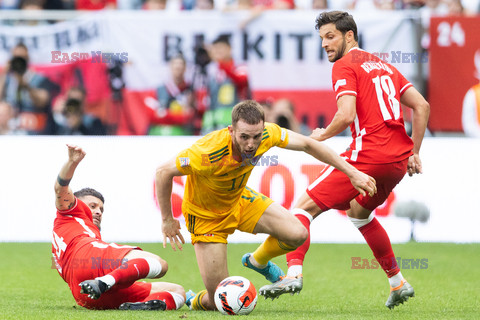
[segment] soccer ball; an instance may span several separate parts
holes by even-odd
[[[257,301],[257,293],[253,284],[246,278],[239,276],[232,276],[226,278],[220,282],[216,289],[214,298],[217,309],[223,314],[228,315],[246,315],[252,312],[256,305]]]

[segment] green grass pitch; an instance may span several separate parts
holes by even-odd
[[[422,319],[480,319],[480,244],[407,243],[393,245],[396,256],[405,259],[426,259],[417,268],[403,269],[402,273],[415,288],[416,297],[391,311],[384,306],[389,290],[385,274],[379,269],[352,269],[352,256],[372,260],[371,252],[366,244],[312,244],[304,268],[304,288],[300,295],[285,295],[273,301],[259,297],[256,309],[247,317],[254,319]],[[50,243],[0,243],[0,319],[174,319],[222,319],[226,317],[217,312],[192,312],[185,306],[177,311],[160,312],[144,311],[92,311],[76,306],[68,288],[51,264]],[[163,249],[160,243],[139,244],[144,249],[160,255],[169,262],[169,270],[164,280],[178,283],[189,289],[196,291],[203,288],[192,246],[187,244],[182,252],[173,252],[171,248]],[[267,283],[263,277],[242,266],[240,261],[243,254],[254,250],[258,244],[229,244],[228,249],[230,275],[242,275],[251,280],[257,289]],[[285,257],[273,260],[286,270]]]

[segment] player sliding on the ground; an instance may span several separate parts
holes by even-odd
[[[407,172],[410,176],[423,171],[419,153],[429,116],[429,105],[418,91],[393,66],[373,55],[358,48],[357,28],[353,17],[346,12],[334,11],[321,13],[316,21],[316,27],[322,39],[322,46],[326,51],[330,62],[334,62],[332,73],[332,80],[337,100],[338,111],[326,129],[315,129],[311,137],[321,142],[340,133],[350,126],[353,139],[349,149],[342,155],[347,161],[358,169],[372,176],[376,180],[378,192],[374,195],[360,195],[342,173],[332,167],[326,168],[310,186],[292,211],[308,230],[313,218],[330,209],[346,210],[349,218],[362,234],[387,276],[392,290],[385,306],[392,308],[414,296],[414,289],[403,277],[397,264],[388,235],[371,212],[385,201],[394,187],[400,182]],[[287,255],[288,272],[286,277],[273,284],[260,288],[259,292],[266,297],[274,298],[284,293],[298,292],[303,288],[302,266],[310,244],[310,237],[303,245]],[[406,134],[400,103],[413,109],[413,130],[412,139]]]
[[[163,282],[154,282],[150,283],[135,281],[144,278],[160,278],[166,274],[168,267],[167,262],[156,255],[131,246],[119,245],[102,241],[100,233],[100,229],[104,208],[104,197],[96,190],[89,188],[85,188],[73,193],[69,185],[77,166],[82,160],[86,153],[79,147],[68,144],[68,160],[61,169],[55,182],[55,189],[57,213],[53,229],[52,252],[59,275],[67,282],[78,305],[91,309],[153,310],[174,310],[182,307],[185,301],[185,292],[181,285]]]

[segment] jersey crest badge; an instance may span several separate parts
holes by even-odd
[[[187,157],[181,157],[179,158],[180,164],[180,166],[183,167],[188,167],[190,164],[190,159]]]

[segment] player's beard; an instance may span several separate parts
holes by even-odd
[[[335,62],[344,56],[345,51],[346,49],[346,45],[345,36],[343,36],[342,43],[341,47],[340,48],[337,52],[335,56],[334,57],[331,62]]]
[[[258,147],[253,150],[255,151],[250,154],[245,154],[240,145],[237,141],[237,140],[234,135],[232,138],[233,148],[237,150],[237,152],[239,152],[241,159],[242,163],[245,159],[248,159],[253,158],[253,157],[255,154]]]

